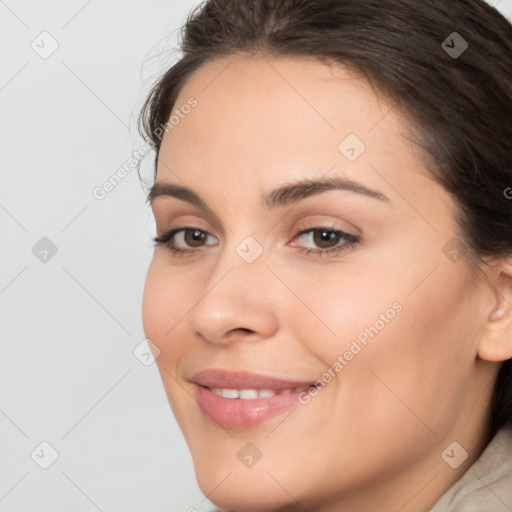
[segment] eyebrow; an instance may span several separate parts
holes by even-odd
[[[264,205],[268,208],[275,208],[281,206],[285,206],[304,199],[308,197],[329,191],[336,190],[347,191],[375,199],[390,202],[389,198],[382,193],[350,179],[342,177],[334,177],[330,178],[305,180],[285,185],[278,188],[267,194],[263,199]],[[164,196],[169,196],[184,201],[188,202],[204,209],[209,209],[200,196],[188,187],[162,182],[155,182],[148,193],[147,200],[151,205],[157,197]]]

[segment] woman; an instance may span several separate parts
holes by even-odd
[[[190,449],[200,488],[220,508],[239,511],[391,512],[512,510],[512,199],[512,25],[493,8],[479,0],[209,0],[191,13],[182,36],[182,57],[153,88],[141,115],[141,128],[156,150],[156,180],[148,196],[157,223],[156,251],[147,275],[143,311],[144,330],[159,354],[157,361],[169,401]]]

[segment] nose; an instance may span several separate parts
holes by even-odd
[[[278,320],[275,305],[270,298],[276,295],[271,293],[270,288],[272,284],[272,274],[262,262],[249,264],[241,260],[235,261],[239,257],[235,253],[234,258],[224,259],[223,263],[218,265],[210,275],[202,297],[192,310],[190,314],[190,320],[193,331],[209,344],[224,345],[237,341],[254,341],[267,339],[273,336],[278,329]]]

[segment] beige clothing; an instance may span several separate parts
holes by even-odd
[[[512,512],[512,427],[505,427],[499,431],[480,456],[464,474],[437,502],[430,512]]]

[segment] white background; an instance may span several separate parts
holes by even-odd
[[[151,257],[154,226],[136,168],[101,201],[93,197],[93,189],[103,184],[143,144],[136,132],[136,120],[145,92],[172,57],[167,50],[175,45],[176,32],[197,0],[70,0],[66,1],[0,0],[0,225],[1,229],[0,302],[0,512],[72,511],[185,512],[191,507],[202,512],[212,508],[196,485],[190,455],[173,418],[155,366],[144,366],[132,353],[144,338],[141,317],[141,300],[146,269]],[[57,253],[43,262],[31,250],[45,236],[57,247]],[[502,11],[512,18],[512,0],[493,0]],[[153,159],[151,155],[142,164],[143,177],[151,179]],[[55,53],[44,59],[31,47],[32,41],[41,54],[58,43]],[[47,470],[40,467],[51,462],[52,449],[40,442],[48,442],[59,456]]]

